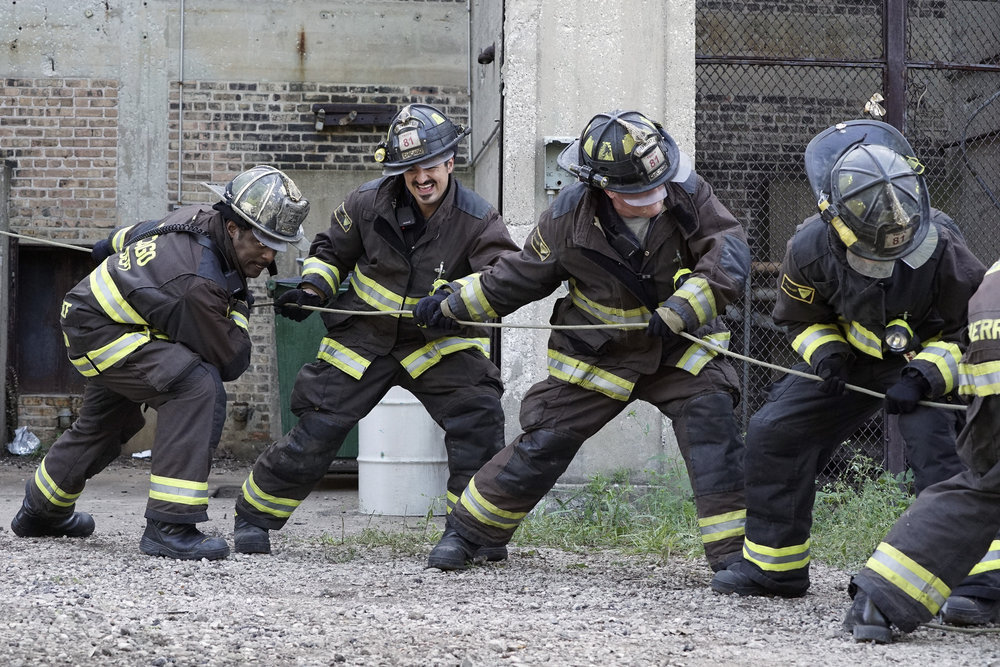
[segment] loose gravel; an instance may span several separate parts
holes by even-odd
[[[426,554],[395,554],[386,547],[369,549],[343,544],[340,537],[380,523],[380,518],[357,516],[356,510],[326,506],[343,502],[344,494],[316,492],[302,505],[302,521],[271,536],[275,552],[269,556],[235,554],[220,562],[185,562],[145,556],[138,551],[143,504],[132,490],[126,503],[107,490],[80,500],[81,508],[94,511],[98,529],[89,539],[20,539],[7,528],[29,468],[0,467],[4,496],[4,527],[0,532],[0,661],[5,665],[452,665],[466,667],[501,665],[818,665],[933,664],[1000,665],[1000,634],[974,634],[924,627],[888,646],[858,645],[841,630],[849,573],[815,565],[810,594],[795,600],[725,597],[710,592],[711,572],[703,562],[674,559],[666,561],[607,552],[571,552],[513,547],[509,561],[455,573],[424,569]],[[213,498],[206,532],[231,538],[231,498]],[[101,474],[124,474],[130,484],[141,486],[145,471]],[[234,469],[232,479],[244,477],[247,469]],[[397,522],[389,529],[417,529]]]

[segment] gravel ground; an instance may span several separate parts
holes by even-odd
[[[395,554],[385,547],[369,550],[342,544],[340,538],[372,526],[392,531],[427,530],[424,519],[365,517],[356,512],[356,492],[340,482],[322,486],[303,504],[288,527],[271,535],[275,553],[269,556],[232,555],[222,562],[187,562],[147,557],[138,551],[148,467],[130,462],[115,466],[92,480],[78,506],[96,516],[97,532],[85,540],[16,538],[8,528],[34,464],[0,461],[0,548],[5,556],[0,571],[0,658],[4,665],[452,665],[470,667],[519,664],[584,665],[870,665],[886,663],[1000,665],[1000,639],[997,634],[970,634],[924,627],[888,646],[857,645],[839,627],[847,605],[848,573],[816,565],[809,595],[795,600],[727,597],[709,591],[710,571],[702,562],[679,559],[663,562],[611,553],[580,553],[512,547],[509,561],[451,573],[423,569],[428,548],[417,554]],[[212,498],[206,532],[231,538],[232,491],[248,470],[235,465],[215,472],[210,483],[220,497]]]

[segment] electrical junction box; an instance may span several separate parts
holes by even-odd
[[[558,166],[557,161],[558,156],[565,148],[576,140],[576,136],[547,136],[543,138],[544,148],[544,187],[546,191],[554,192],[575,181],[576,177],[568,171]]]

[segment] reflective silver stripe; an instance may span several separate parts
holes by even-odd
[[[150,479],[149,498],[158,500],[186,505],[208,505],[208,482],[202,482],[171,478],[151,474]]]
[[[274,517],[283,519],[289,517],[302,501],[288,498],[282,498],[268,494],[259,488],[255,481],[252,472],[244,483],[242,489],[244,499],[251,505],[261,511]]]
[[[753,543],[748,539],[744,539],[743,557],[759,566],[762,570],[779,572],[801,569],[807,566],[811,557],[810,542],[789,547],[773,548]]]
[[[712,358],[718,355],[718,353],[701,345],[692,344],[685,352],[675,366],[696,376]],[[723,349],[728,349],[730,341],[730,332],[722,332],[702,337],[705,341]]]
[[[978,364],[961,363],[959,367],[960,373],[960,383],[959,392],[963,395],[988,396],[1000,394],[1000,361],[991,361]]]
[[[575,306],[603,323],[612,324],[642,324],[647,323],[650,317],[650,311],[644,307],[628,310],[609,307],[587,298],[578,288],[575,279],[570,279],[570,294],[572,301]]]
[[[707,280],[700,277],[690,277],[681,287],[676,290],[672,296],[684,299],[689,305],[698,317],[699,324],[704,324],[713,319],[718,315],[714,294]]]
[[[913,361],[923,361],[933,364],[943,378],[946,393],[951,391],[954,387],[959,375],[959,364],[962,354],[957,345],[941,341],[926,344],[916,356]]]
[[[146,321],[126,301],[112,279],[106,262],[99,265],[89,276],[89,286],[95,298],[108,316],[113,320],[120,323],[128,324],[147,325]]]
[[[340,274],[336,267],[314,257],[309,257],[304,260],[303,264],[302,277],[304,278],[310,275],[316,275],[323,279],[328,286],[331,294],[336,295],[339,289],[341,281]]]
[[[111,244],[113,249],[116,253],[120,253],[124,247],[125,243],[125,238],[127,234],[134,226],[134,225],[118,230],[112,237]]]
[[[848,342],[864,353],[875,358],[882,359],[882,341],[870,331],[857,322],[851,322],[847,335]]]
[[[405,299],[403,295],[397,294],[387,289],[361,273],[356,267],[351,274],[350,283],[355,291],[363,301],[377,310],[401,310]]]
[[[98,374],[127,356],[150,340],[150,334],[148,330],[126,334],[99,349],[89,353],[85,357],[70,358],[71,362],[81,374],[88,377]]]
[[[238,326],[243,329],[248,329],[248,318],[240,312],[233,310],[230,314],[230,319]]]
[[[990,571],[1000,570],[1000,541],[994,540],[991,544],[990,549],[970,571],[970,575],[974,575]]]
[[[440,361],[443,356],[465,349],[478,349],[484,356],[489,357],[489,340],[485,338],[474,338],[446,337],[435,340],[407,356],[401,362],[404,367],[413,378],[417,378],[424,372]]]
[[[799,355],[810,364],[812,355],[823,345],[832,342],[846,342],[839,327],[829,324],[816,324],[807,328],[792,340],[792,346]]]
[[[611,373],[567,356],[550,349],[548,353],[548,370],[552,376],[565,381],[603,394],[615,399],[624,401],[628,399],[634,387],[634,383],[619,377]]]
[[[461,286],[459,290],[459,296],[467,312],[470,321],[483,321],[497,317],[497,313],[490,304],[482,291],[479,273],[471,275],[471,279],[463,279],[458,281]]]
[[[321,342],[317,358],[333,365],[356,379],[360,379],[371,362],[343,345],[330,338],[324,337]]]
[[[74,504],[82,492],[72,493],[67,493],[58,487],[47,472],[45,459],[44,458],[36,471],[34,478],[35,485],[50,503],[59,507],[69,507]]]
[[[865,567],[875,572],[908,596],[924,606],[932,613],[936,613],[944,603],[950,593],[950,588],[935,575],[894,547],[884,542],[882,542],[866,563]]]
[[[483,524],[513,532],[528,512],[512,512],[504,510],[486,500],[479,492],[473,478],[462,494],[460,502],[465,509],[469,511],[476,520]]]
[[[736,536],[743,536],[745,531],[746,509],[709,517],[700,518],[698,522],[703,543],[708,543]]]

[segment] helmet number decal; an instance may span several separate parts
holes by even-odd
[[[397,136],[398,144],[402,159],[407,159],[411,157],[422,155],[425,152],[417,129],[413,128],[402,131]]]
[[[915,233],[916,225],[910,225],[903,228],[890,229],[885,227],[879,230],[879,235],[883,237],[878,245],[883,251],[892,251],[908,246]]]
[[[649,181],[655,180],[659,175],[668,165],[667,159],[656,137],[651,137],[647,141],[637,146],[634,153],[640,161]]]

